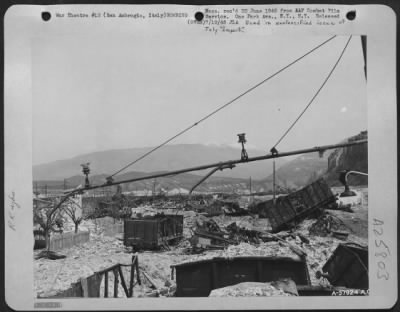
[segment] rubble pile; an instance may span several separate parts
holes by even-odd
[[[210,219],[202,215],[198,215],[195,221],[195,227],[196,229],[200,229],[204,231],[206,231],[213,234],[219,234],[223,231],[221,229],[216,222],[212,219]]]
[[[364,191],[362,205],[352,207],[353,212],[338,210],[327,210],[317,218],[311,216],[298,222],[288,230],[271,233],[271,225],[269,219],[251,215],[237,216],[223,214],[209,218],[194,211],[178,209],[168,202],[157,207],[143,204],[131,209],[134,217],[155,215],[161,212],[166,213],[183,215],[183,240],[163,251],[142,251],[138,254],[141,284],[134,287],[134,297],[146,297],[151,296],[164,297],[173,296],[176,289],[176,284],[171,275],[171,265],[215,258],[228,258],[256,256],[265,257],[286,257],[299,260],[300,256],[296,252],[296,248],[304,253],[312,286],[329,286],[330,284],[326,278],[316,279],[316,272],[320,271],[337,247],[344,240],[364,245],[368,244],[367,229],[368,214],[366,207],[369,199]],[[130,265],[132,258],[132,250],[116,237],[109,237],[105,235],[107,227],[119,221],[109,217],[99,219],[83,220],[79,227],[79,231],[90,231],[90,241],[81,245],[57,251],[66,257],[55,260],[41,258],[34,261],[34,284],[36,296],[50,296],[69,288],[71,284],[118,263]],[[269,296],[295,296],[296,293],[281,285],[285,284],[248,282],[213,290],[210,297]],[[201,248],[194,253],[193,240],[197,235],[197,242],[211,248]],[[113,274],[109,273],[109,297],[113,297]],[[65,223],[64,232],[74,231],[74,224],[70,221]],[[125,281],[129,280],[130,267],[123,267]],[[125,297],[125,292],[119,282],[119,297]],[[104,279],[100,287],[104,289]],[[35,255],[39,254],[41,250],[36,250]]]
[[[321,216],[318,219],[315,223],[313,223],[309,229],[309,233],[312,235],[315,235],[324,237],[338,231],[347,231],[349,230],[343,222],[339,218],[332,215],[328,213],[326,213]]]
[[[183,222],[183,233],[184,239],[189,239],[191,236],[192,238],[193,232],[192,230],[195,226],[196,220],[196,216],[197,214],[193,211],[184,211],[183,214],[184,217]]]
[[[132,211],[131,218],[132,218],[148,216],[153,216],[157,214],[158,210],[152,206],[148,205],[142,205],[135,208],[131,208],[131,213]]]
[[[209,251],[205,253],[197,255],[193,255],[185,260],[184,263],[191,262],[196,262],[202,260],[217,258],[231,258],[243,256],[265,256],[278,257],[278,256],[291,258],[298,259],[298,257],[289,247],[282,244],[283,243],[275,242],[262,243],[257,246],[247,243],[242,243],[235,245],[229,245],[226,249],[222,250]],[[178,265],[180,263],[173,263]]]
[[[211,291],[209,297],[261,297],[280,296],[295,296],[297,295],[276,286],[278,285],[272,283],[246,282],[238,284],[217,289]]]
[[[268,219],[264,218],[259,218],[256,216],[243,216],[239,217],[237,216],[233,216],[219,215],[221,216],[216,216],[211,218],[222,228],[225,228],[233,222],[236,222],[239,227],[243,227],[250,230],[265,231],[269,231],[271,228],[270,224]]]
[[[241,241],[257,244],[259,244],[261,240],[260,236],[260,232],[252,230],[247,229],[243,227],[239,227],[236,222],[232,223],[226,227],[226,229],[229,233],[229,238],[234,240],[238,242]]]

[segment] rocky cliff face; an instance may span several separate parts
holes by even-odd
[[[334,150],[330,155],[328,159],[328,167],[327,171],[324,175],[324,177],[328,182],[331,186],[341,185],[338,179],[339,175],[338,171],[345,170],[352,170],[359,171],[364,173],[368,173],[368,144],[362,144]],[[350,185],[368,185],[368,177],[364,176],[356,175],[349,175],[348,181]],[[367,131],[362,131],[361,133],[348,139],[350,141],[356,140],[367,139],[368,137]]]

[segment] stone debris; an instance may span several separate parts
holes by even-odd
[[[309,229],[309,233],[312,235],[316,235],[324,237],[329,235],[333,233],[334,232],[338,232],[349,230],[349,229],[340,218],[334,216],[328,213],[326,213],[321,216],[318,219],[315,223],[313,223]]]
[[[222,288],[212,290],[209,297],[259,297],[282,296],[295,296],[293,293],[287,292],[275,284],[271,283],[248,282],[244,282],[235,285],[229,286]]]
[[[300,259],[289,247],[282,244],[278,242],[269,242],[267,243],[262,243],[257,246],[247,243],[241,243],[237,245],[231,245],[223,250],[209,251],[205,253],[198,255],[193,255],[189,258],[184,261],[178,262],[173,264],[178,264],[190,262],[196,262],[202,260],[217,258],[228,258],[251,256],[256,256],[287,257],[296,259]]]

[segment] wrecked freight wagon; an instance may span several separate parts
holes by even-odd
[[[127,246],[131,246],[136,249],[157,249],[161,247],[165,247],[169,244],[182,238],[183,236],[183,215],[172,215],[159,214],[152,216],[147,216],[135,219],[124,219],[124,244]]]
[[[354,243],[347,243],[345,244],[339,244],[331,256],[322,268],[323,273],[317,270],[316,277],[318,278],[325,277],[332,285],[360,289],[369,289],[368,266],[368,248]]]
[[[315,216],[319,215],[322,208],[331,209],[337,206],[335,196],[323,178],[322,178],[301,189],[286,196],[277,197],[274,204],[274,200],[270,200],[259,203],[254,207],[252,212],[258,214],[260,218],[268,218],[271,224],[272,232],[277,232],[281,230],[289,228],[295,223],[310,216]]]
[[[227,286],[238,284],[244,282],[269,282],[276,281],[283,278],[289,278],[299,285],[310,286],[311,283],[307,266],[305,259],[284,257],[246,256],[248,257],[241,257],[227,258],[221,257],[177,264],[170,267],[176,272],[176,284],[177,286],[175,296],[180,297],[208,297],[212,290]]]

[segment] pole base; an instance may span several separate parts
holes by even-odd
[[[340,197],[346,197],[354,196],[358,195],[354,192],[349,190],[346,190],[340,194]]]

